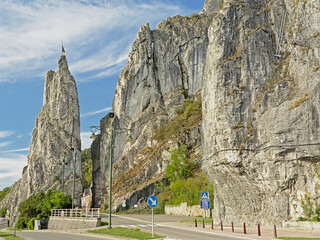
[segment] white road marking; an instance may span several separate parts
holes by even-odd
[[[242,236],[226,235],[228,234],[217,233],[206,231],[201,231],[196,229],[180,227],[176,226],[166,225],[162,225],[162,227],[166,227],[178,229],[183,230],[191,231],[195,232],[204,233],[212,235],[222,236],[235,238],[240,239],[251,240],[255,240],[258,238],[250,238]],[[132,220],[139,221],[147,223],[151,223],[148,221],[146,221],[129,217],[117,215],[117,217],[128,219]]]

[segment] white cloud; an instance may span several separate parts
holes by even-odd
[[[11,131],[0,131],[0,138],[5,138],[10,136],[15,132]]]
[[[91,136],[91,132],[82,132],[80,133],[81,141],[81,146],[82,150],[88,148],[92,147],[91,146],[92,141],[94,141],[89,137]]]
[[[131,45],[139,26],[148,21],[153,25],[167,16],[181,13],[181,8],[172,4],[166,4],[158,1],[136,0],[130,0],[106,1],[102,0],[92,1],[76,0],[72,1],[62,0],[41,0],[27,1],[19,0],[13,1],[5,0],[1,2],[0,15],[0,73],[0,82],[12,82],[12,76],[23,76],[26,70],[34,75],[48,69],[48,59],[56,59],[60,52],[62,39],[68,56],[72,63],[70,68],[74,74],[96,71],[94,75],[100,77],[99,73],[110,74],[114,68],[118,69],[123,66]]]
[[[27,165],[27,155],[19,154],[11,154],[4,157],[0,157],[0,185],[0,189],[2,189],[6,187],[9,187],[13,182],[18,180],[21,176],[23,167]]]
[[[0,151],[0,153],[8,153],[21,152],[25,152],[30,150],[29,146],[28,148],[24,148],[11,150]]]
[[[88,112],[86,113],[80,114],[80,117],[85,117],[94,115],[105,112],[112,110],[112,107],[108,107],[100,110],[97,110],[92,112]]]
[[[5,142],[0,142],[0,147],[2,147],[10,145],[12,142],[7,142],[9,141]]]

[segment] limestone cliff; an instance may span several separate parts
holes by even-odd
[[[320,41],[320,27],[316,20],[320,17],[320,1],[277,0],[263,1],[243,0],[245,1],[224,1],[220,8],[220,12],[214,18],[208,31],[209,43],[203,82],[202,96],[203,102],[203,145],[204,157],[203,168],[211,178],[215,188],[214,211],[215,221],[239,222],[271,224],[303,216],[301,205],[302,197],[309,194],[312,201],[320,203],[319,181],[320,165],[319,113],[320,65],[319,51]]]
[[[43,106],[36,120],[35,127],[32,134],[32,138],[30,146],[30,152],[28,156],[28,166],[24,168],[22,178],[14,184],[11,191],[0,204],[0,208],[5,207],[11,209],[11,219],[13,223],[18,215],[18,210],[19,204],[29,196],[36,193],[50,189],[62,190],[62,184],[64,180],[64,191],[72,194],[73,184],[73,169],[75,165],[76,179],[76,184],[75,203],[79,204],[82,191],[82,177],[80,148],[81,144],[80,139],[80,119],[78,97],[76,85],[75,81],[68,69],[67,61],[65,56],[61,56],[58,63],[59,67],[57,72],[51,71],[47,73],[45,81]]]
[[[113,123],[113,129],[122,129],[115,131],[113,155],[114,163],[114,199],[117,204],[121,203],[121,198],[126,197],[130,206],[137,203],[141,198],[145,198],[152,193],[154,188],[153,183],[162,178],[164,170],[170,159],[170,151],[180,144],[187,144],[195,151],[197,156],[201,160],[200,141],[200,130],[199,126],[188,132],[166,142],[158,142],[152,139],[155,129],[175,117],[177,108],[181,107],[185,98],[195,99],[200,96],[208,42],[207,31],[212,15],[197,15],[192,17],[177,16],[166,20],[157,25],[155,29],[151,30],[148,24],[142,26],[132,47],[128,62],[120,75],[118,82],[113,104],[113,108],[116,117]],[[98,207],[105,201],[107,181],[107,175],[109,167],[109,138],[105,131],[111,123],[103,119],[100,124],[102,131],[100,137],[92,144],[93,162],[93,175],[95,203]],[[122,132],[123,128],[130,129],[130,133]],[[128,133],[133,139],[127,140]]]
[[[35,128],[32,134],[32,139],[30,147],[30,152],[28,156],[28,196],[41,190],[46,190],[50,188],[61,189],[62,178],[64,173],[65,188],[70,194],[72,189],[74,162],[75,162],[76,182],[76,196],[80,197],[82,190],[81,150],[80,131],[80,119],[78,97],[76,83],[68,69],[66,57],[64,55],[60,57],[58,64],[59,66],[57,72],[49,71],[46,76],[44,92],[43,106],[36,120]]]
[[[128,62],[119,78],[113,104],[116,119],[112,122],[103,118],[101,122],[102,133],[93,145],[94,162],[96,166],[94,176],[95,186],[97,191],[96,204],[103,202],[106,173],[108,169],[109,144],[110,140],[105,132],[112,123],[114,129],[131,128],[133,140],[127,141],[124,133],[115,136],[113,140],[116,144],[113,155],[115,179],[114,184],[116,198],[130,197],[130,204],[153,191],[152,183],[163,176],[163,171],[168,161],[171,149],[181,143],[188,143],[201,139],[199,133],[195,138],[190,137],[190,131],[160,143],[152,138],[154,131],[175,116],[175,111],[181,104],[185,97],[195,98],[201,91],[202,101],[202,144],[195,147],[199,157],[204,153],[202,167],[213,183],[215,190],[215,200],[214,219],[238,222],[271,224],[300,217],[303,213],[301,205],[303,197],[309,196],[314,203],[320,203],[319,182],[320,169],[319,150],[319,81],[320,58],[319,60],[320,28],[316,21],[320,15],[320,3],[315,0],[306,1],[298,0],[245,0],[241,1],[225,0],[207,0],[201,13],[190,18],[177,16],[162,22],[152,31],[148,25],[142,26],[132,47]]]

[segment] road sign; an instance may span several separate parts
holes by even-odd
[[[148,205],[153,208],[157,206],[158,204],[158,200],[156,196],[152,195],[150,197],[149,195],[148,201]]]
[[[200,208],[203,209],[210,209],[210,200],[207,198],[201,198],[200,201]]]
[[[126,203],[122,203],[122,206],[123,208],[126,207]]]
[[[201,198],[209,198],[209,196],[208,192],[201,192]]]

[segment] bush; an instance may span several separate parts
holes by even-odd
[[[34,222],[35,218],[33,218],[30,220],[29,221],[27,225],[27,229],[30,230],[34,230]]]
[[[40,220],[45,220],[49,218],[52,209],[59,208],[71,208],[72,204],[72,200],[70,195],[66,195],[63,193],[53,190],[49,190],[46,194],[39,192],[38,194],[30,196],[30,197],[21,203],[19,207],[20,217],[19,219],[24,219],[25,223],[25,227],[21,222],[21,227],[26,229],[28,223],[29,228],[29,222],[31,227],[30,221],[35,219]]]
[[[171,153],[171,162],[167,167],[165,172],[167,177],[170,181],[174,181],[180,179],[186,179],[192,176],[193,170],[195,169],[195,165],[190,161],[190,159],[186,145],[183,145],[178,148],[175,148]]]
[[[24,217],[19,217],[18,222],[17,220],[16,228],[19,229],[25,229],[27,226],[27,219]]]
[[[4,188],[1,192],[0,190],[0,202],[5,198],[8,193],[10,193],[11,189],[11,187],[6,187],[8,188]]]
[[[181,179],[171,182],[170,186],[166,188],[166,190],[158,195],[159,202],[171,205],[178,205],[185,201],[189,205],[200,205],[201,192],[207,191],[207,180],[206,176],[203,172],[199,173],[194,175],[196,176],[186,179]],[[209,184],[210,199],[212,204],[213,196],[213,188],[211,184]],[[164,208],[164,205],[159,204],[158,208]],[[212,205],[210,204],[210,205],[212,209]],[[162,212],[161,210],[158,211]]]
[[[0,211],[0,217],[4,218],[6,216],[7,210],[6,208],[2,208]]]

